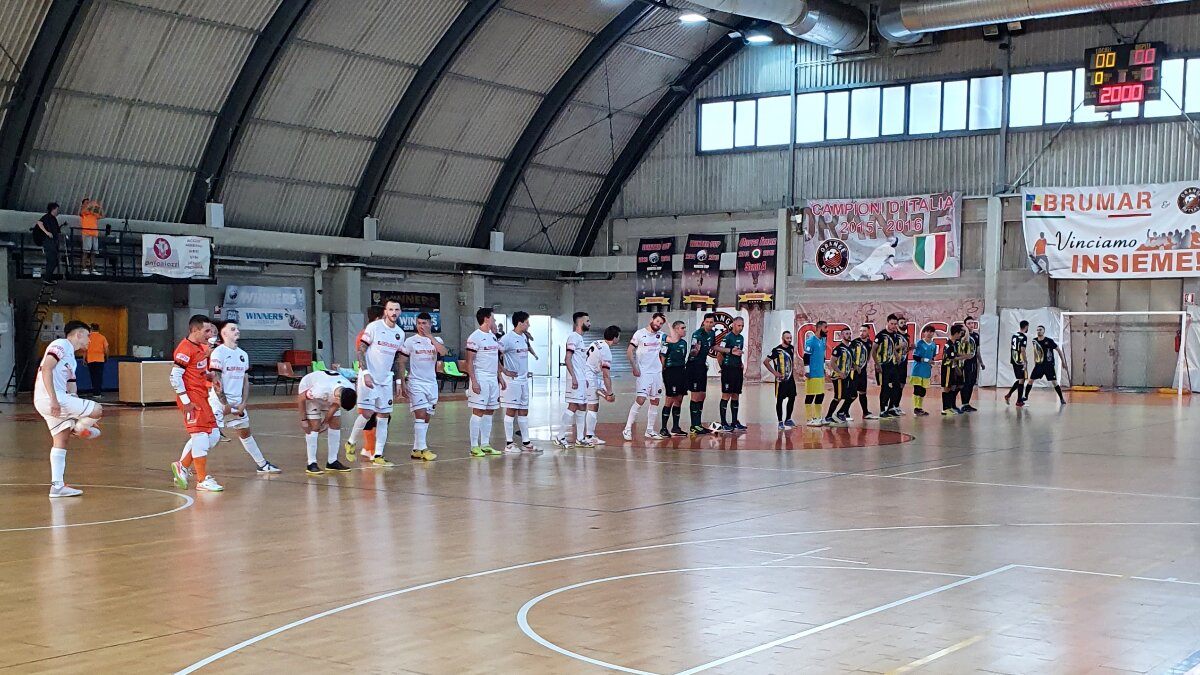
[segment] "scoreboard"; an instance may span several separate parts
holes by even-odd
[[[1159,100],[1161,96],[1161,65],[1166,56],[1166,45],[1160,42],[1143,43],[1109,46],[1090,49],[1085,52],[1085,75],[1083,104],[1103,108],[1120,106],[1125,103],[1139,103]]]

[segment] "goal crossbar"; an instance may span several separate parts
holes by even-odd
[[[1179,317],[1179,328],[1180,344],[1177,357],[1175,381],[1174,383],[1177,397],[1182,397],[1185,385],[1190,387],[1190,378],[1186,363],[1185,355],[1187,342],[1187,331],[1188,313],[1182,310],[1174,311],[1065,311],[1060,314],[1064,318],[1063,333],[1067,334],[1070,329],[1070,318],[1077,316],[1083,317],[1090,316],[1111,316],[1115,317],[1126,316],[1149,317]]]

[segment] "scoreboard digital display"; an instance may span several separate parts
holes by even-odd
[[[1085,51],[1085,63],[1084,104],[1102,108],[1119,106],[1125,103],[1139,103],[1159,100],[1161,96],[1161,65],[1166,56],[1166,46],[1161,41],[1094,48]]]

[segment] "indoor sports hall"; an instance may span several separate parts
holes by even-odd
[[[1200,417],[1192,402],[1200,374],[1200,2],[1178,0],[0,0],[0,354],[0,673],[835,674],[1200,675]]]

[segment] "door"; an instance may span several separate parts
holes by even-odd
[[[539,355],[537,359],[530,359],[529,364],[530,373],[536,376],[551,376],[553,371],[554,354],[551,336],[551,317],[547,315],[532,315],[530,318],[529,333],[533,341],[534,351]]]

